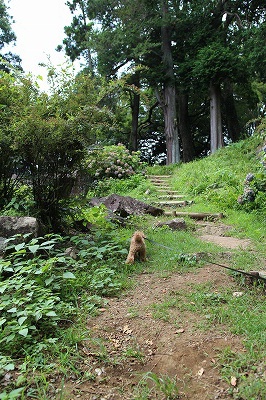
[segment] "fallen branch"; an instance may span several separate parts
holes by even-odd
[[[169,212],[165,211],[167,212],[164,212],[164,215],[171,215],[180,217],[184,217],[186,216],[195,219],[215,218],[219,218],[220,219],[224,217],[224,214],[222,213],[202,213],[184,212],[179,212],[175,211]]]

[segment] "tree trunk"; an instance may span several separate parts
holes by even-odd
[[[188,104],[188,95],[185,93],[180,93],[178,96],[179,114],[179,131],[182,143],[183,156],[182,158],[183,162],[187,162],[192,161],[195,157],[195,149],[192,135],[190,129],[189,123]]]
[[[136,151],[137,151],[138,145],[137,141],[138,139],[138,126],[139,110],[140,98],[139,94],[135,94],[134,92],[131,106],[132,114],[131,130],[130,141],[130,146],[131,150]]]
[[[224,95],[223,97],[225,113],[226,124],[229,136],[234,143],[240,139],[241,130],[234,101],[232,83],[228,80],[226,80],[224,86]]]
[[[164,105],[163,109],[164,113],[165,135],[166,139],[167,161],[167,165],[180,162],[180,155],[178,135],[178,131],[176,115],[175,94],[175,88],[170,85],[165,85],[164,90]]]
[[[174,74],[172,53],[171,46],[171,38],[168,17],[168,4],[167,0],[163,0],[162,5],[162,25],[161,29],[162,41],[162,52],[163,64],[165,72],[165,78],[163,88],[163,106],[165,127],[165,131],[167,155],[167,165],[180,162],[180,154],[177,123],[176,110],[176,101],[175,78]]]
[[[222,125],[221,112],[221,96],[220,85],[218,84],[211,83],[210,86],[210,143],[210,150],[212,154],[217,150],[223,146]]]

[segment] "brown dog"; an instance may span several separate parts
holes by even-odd
[[[131,239],[130,247],[128,255],[126,260],[126,264],[132,264],[135,262],[136,256],[139,256],[141,262],[142,261],[146,261],[146,249],[145,240],[144,242],[145,237],[144,233],[141,231],[136,231],[133,235]]]

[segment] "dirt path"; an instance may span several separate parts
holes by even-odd
[[[164,309],[163,305],[175,298],[178,293],[188,293],[192,288],[194,284],[208,283],[214,292],[226,287],[234,293],[235,289],[233,280],[225,271],[212,265],[206,265],[193,273],[183,274],[174,273],[167,277],[163,277],[157,274],[142,274],[136,278],[136,284],[134,288],[119,298],[112,298],[108,300],[108,304],[97,317],[91,318],[88,323],[89,336],[96,339],[84,342],[80,350],[88,357],[84,370],[94,375],[96,381],[74,382],[67,382],[65,386],[65,393],[69,394],[69,399],[79,398],[84,400],[109,399],[117,400],[136,399],[166,399],[162,392],[154,390],[150,397],[141,397],[144,387],[139,382],[144,373],[150,371],[160,376],[167,376],[174,379],[179,389],[179,398],[191,400],[232,399],[228,392],[230,384],[221,379],[217,365],[218,352],[226,348],[230,348],[235,351],[244,351],[240,339],[234,336],[224,329],[198,329],[199,319],[204,325],[204,316],[197,316],[194,312],[183,311],[176,303]],[[224,246],[224,237],[229,228],[221,224],[199,223],[199,230],[203,240],[207,240],[206,236],[216,238],[216,243]],[[249,242],[227,237],[226,247],[230,248],[250,246]]]

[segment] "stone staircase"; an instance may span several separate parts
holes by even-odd
[[[153,203],[159,207],[165,207],[169,208],[186,206],[192,203],[192,202],[185,199],[186,196],[182,194],[175,190],[172,190],[170,183],[172,176],[170,175],[149,175],[148,178],[151,182],[156,188],[158,193],[159,193],[158,197],[158,201],[153,201]]]
[[[185,194],[180,194],[177,190],[172,190],[171,185],[171,181],[172,175],[148,175],[147,177],[150,181],[156,188],[158,193],[158,201],[151,200],[151,203],[156,206],[164,209],[164,215],[173,216],[183,217],[187,216],[194,219],[219,219],[224,217],[223,213],[188,212],[181,212],[176,210],[176,208],[184,207],[193,204],[193,200],[187,200]]]

